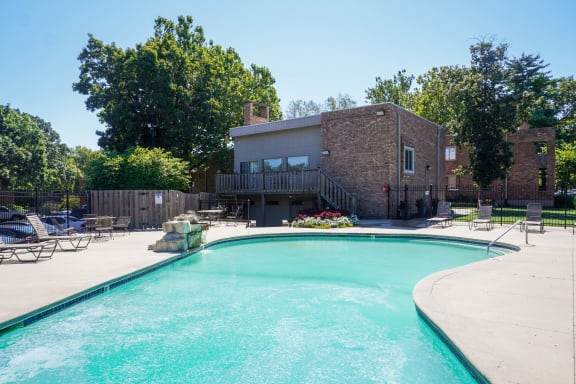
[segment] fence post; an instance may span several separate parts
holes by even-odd
[[[503,223],[503,214],[504,196],[504,191],[505,191],[502,184],[500,186],[500,202],[501,200],[500,209],[500,224],[502,227]]]
[[[35,188],[34,208],[34,212],[38,214],[40,214],[39,207],[39,200],[38,202],[39,197],[38,188]]]

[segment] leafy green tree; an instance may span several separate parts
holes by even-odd
[[[557,120],[554,115],[554,111],[549,102],[549,91],[552,81],[551,75],[543,70],[548,67],[538,55],[527,55],[523,54],[518,58],[514,58],[507,63],[508,73],[508,85],[514,100],[516,112],[516,119],[515,124],[517,127],[526,122],[533,127],[537,127],[556,126]]]
[[[507,86],[506,44],[495,45],[489,41],[482,41],[470,47],[471,57],[471,68],[461,83],[458,93],[463,108],[456,131],[456,143],[469,149],[470,161],[470,167],[473,181],[481,188],[488,188],[494,180],[505,177],[513,162],[513,156],[510,145],[505,139],[506,133],[513,131],[515,118],[515,107],[513,98]]]
[[[289,102],[287,109],[285,112],[285,118],[290,119],[320,114],[322,111],[321,104],[318,103],[311,100],[307,101],[302,100],[293,100]]]
[[[291,119],[293,118],[309,116],[319,114],[326,111],[332,111],[353,108],[358,104],[347,94],[337,94],[339,95],[336,97],[329,96],[324,103],[318,103],[313,101],[295,100],[290,102],[285,113],[286,118]]]
[[[337,94],[339,95],[335,98],[331,96],[325,100],[323,111],[333,111],[353,108],[357,106],[357,102],[352,99],[349,94]]]
[[[571,76],[557,79],[554,81],[550,91],[551,95],[550,97],[553,109],[554,109],[556,118],[558,119],[557,130],[557,137],[561,142],[572,143],[576,143],[576,80]]]
[[[0,188],[28,189],[40,186],[44,181],[47,168],[46,144],[42,131],[38,126],[36,119],[30,115],[11,108],[7,106],[0,106]]]
[[[71,187],[80,174],[73,160],[69,156],[70,150],[65,144],[61,143],[60,136],[52,129],[51,124],[38,117],[13,109],[8,106],[0,106],[0,188],[23,189],[30,189],[37,188],[42,189],[63,190]]]
[[[172,154],[160,148],[152,148],[134,147],[127,149],[123,154],[113,153],[107,155],[99,154],[89,163],[88,174],[89,180],[87,188],[100,190],[111,189],[160,189],[187,190],[190,182],[188,163],[172,156]]]
[[[437,68],[436,66],[423,75],[418,76],[416,81],[420,88],[414,89],[413,103],[415,113],[433,122],[441,125],[446,129],[448,133],[454,133],[459,121],[458,119],[464,107],[461,101],[458,97],[459,84],[463,81],[469,70],[468,68],[457,66],[446,66]]]
[[[372,104],[390,102],[407,109],[413,109],[413,93],[411,92],[412,84],[414,80],[414,75],[407,75],[405,69],[402,69],[390,79],[383,79],[379,77],[376,77],[376,84],[373,88],[369,88],[366,91],[366,101]]]
[[[74,90],[87,96],[86,108],[97,113],[99,118],[106,126],[106,131],[96,132],[100,136],[98,144],[107,151],[122,152],[134,145],[150,148],[162,148],[189,162],[192,168],[204,167],[215,159],[225,157],[220,153],[229,151],[229,128],[243,124],[243,103],[247,100],[263,103],[270,107],[270,119],[275,120],[281,118],[279,100],[273,87],[275,81],[267,68],[252,65],[249,69],[245,68],[238,54],[231,48],[226,49],[205,40],[202,28],[198,26],[194,27],[192,18],[180,16],[176,24],[164,18],[156,19],[153,37],[131,49],[121,50],[114,43],[107,45],[90,35],[88,43],[78,58],[81,63],[79,81],[72,86]]]
[[[576,143],[561,143],[556,149],[555,156],[556,154],[556,178],[555,180],[557,189],[576,188]]]

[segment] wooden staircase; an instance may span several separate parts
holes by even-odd
[[[356,214],[356,195],[347,191],[338,183],[322,170],[319,170],[319,196],[327,202],[331,206],[336,209],[347,210],[352,214]]]

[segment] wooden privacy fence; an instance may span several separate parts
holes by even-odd
[[[89,193],[89,211],[94,214],[117,217],[122,216],[131,216],[131,227],[138,229],[157,228],[161,227],[163,223],[189,210],[198,210],[200,196],[196,194],[190,194],[179,191],[171,190],[91,190]]]

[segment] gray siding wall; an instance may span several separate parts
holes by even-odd
[[[311,170],[317,168],[320,162],[321,142],[321,134],[320,125],[288,130],[234,137],[234,172],[240,173],[240,163],[242,162],[282,157],[283,158],[295,156],[309,156],[309,166]]]

